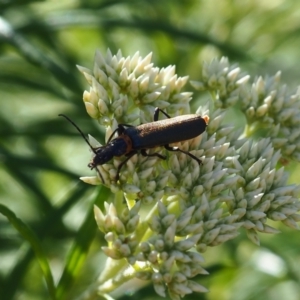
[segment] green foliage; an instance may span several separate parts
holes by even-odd
[[[138,51],[145,57],[152,50],[154,63],[160,67],[175,65],[179,76],[190,75],[190,80],[201,81],[200,71],[202,60],[209,61],[216,56],[228,56],[232,62],[236,61],[251,73],[257,75],[273,74],[282,69],[283,81],[292,87],[298,85],[299,71],[297,67],[299,51],[298,19],[299,3],[295,1],[274,2],[234,1],[72,1],[0,1],[1,16],[0,21],[0,150],[1,166],[0,201],[1,205],[0,230],[0,299],[76,299],[92,288],[103,267],[105,258],[100,248],[107,243],[98,232],[92,211],[94,204],[104,210],[104,201],[110,202],[112,196],[109,190],[103,187],[94,187],[77,180],[83,174],[87,174],[88,170],[86,166],[90,157],[85,143],[71,127],[58,117],[58,113],[66,113],[85,131],[104,143],[103,126],[91,121],[85,110],[82,100],[82,93],[88,86],[76,68],[76,64],[92,67],[94,51],[99,48],[104,54],[109,47],[114,54],[120,48],[125,56],[132,55]],[[275,236],[260,236],[262,247],[253,246],[243,235],[218,247],[211,248],[205,257],[205,268],[211,276],[195,278],[209,289],[211,293],[187,295],[184,299],[296,299],[299,292],[300,275],[297,266],[299,262],[299,240],[297,232],[280,228],[283,232]],[[116,294],[116,298],[157,299],[157,295],[150,286],[140,287],[133,283]],[[208,96],[201,92],[195,92],[191,105],[192,109],[207,102]],[[287,166],[293,183],[299,183],[297,164]],[[226,117],[236,124],[241,124],[241,115],[234,111]]]

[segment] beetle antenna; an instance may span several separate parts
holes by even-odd
[[[67,120],[74,126],[84,139],[94,153],[96,156],[97,154],[97,152],[96,152],[94,147],[91,144],[79,127],[73,122],[70,118],[63,114],[59,114],[58,116],[62,116],[63,117]],[[95,167],[96,171],[100,177],[104,185],[104,180],[102,174],[101,174],[99,169],[98,169],[96,165]]]
[[[89,141],[81,130],[70,118],[63,114],[60,114],[57,116],[61,116],[68,120],[77,130],[81,135],[94,153],[95,154],[97,154],[93,147],[92,146]]]

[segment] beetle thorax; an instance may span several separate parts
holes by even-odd
[[[121,156],[127,153],[127,148],[128,146],[126,140],[124,139],[121,136],[111,141],[107,144],[103,146],[99,147],[95,149],[95,154],[88,166],[92,169],[96,168],[96,166],[101,165],[102,165],[108,162],[115,156]]]

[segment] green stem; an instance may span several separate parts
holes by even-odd
[[[249,137],[248,138],[253,136],[257,130],[258,128],[257,124],[246,124],[244,132],[245,137]]]
[[[114,260],[110,258],[108,258],[106,262],[105,270],[102,272],[99,278],[98,283],[100,284],[98,287],[98,291],[101,293],[107,293],[113,291],[118,287],[124,283],[135,277],[135,272],[134,268],[129,265],[125,259],[119,260]]]

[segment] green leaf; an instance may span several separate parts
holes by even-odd
[[[35,255],[37,259],[44,276],[49,292],[51,299],[56,299],[55,292],[55,287],[53,278],[50,267],[42,246],[39,240],[33,231],[20,219],[8,208],[4,205],[0,204],[0,211],[3,215],[7,217],[9,221],[22,236],[23,238],[29,242],[34,251]]]

